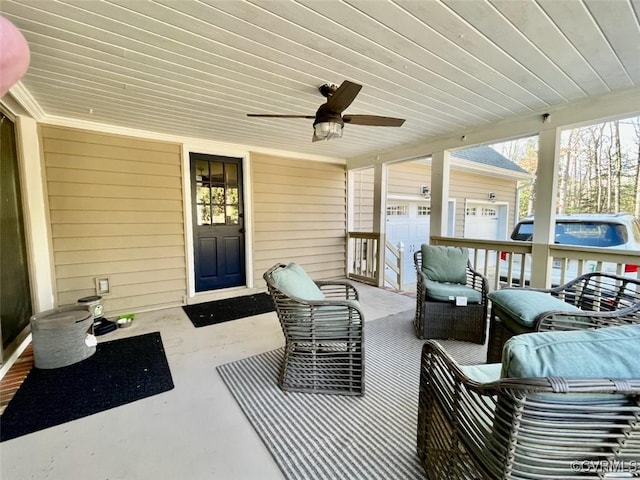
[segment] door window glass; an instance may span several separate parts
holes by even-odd
[[[237,164],[213,161],[200,160],[196,161],[196,193],[197,225],[239,225],[239,189],[238,168]]]

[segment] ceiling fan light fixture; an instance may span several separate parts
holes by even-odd
[[[314,126],[315,135],[318,139],[323,140],[327,140],[333,138],[341,138],[343,131],[343,124],[341,123],[330,121],[316,123]]]

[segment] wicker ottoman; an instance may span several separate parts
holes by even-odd
[[[45,369],[52,369],[67,366],[83,360],[94,354],[96,350],[95,341],[93,334],[93,316],[84,306],[70,305],[47,311],[32,316],[30,320],[33,346],[34,364],[36,368]]]
[[[427,300],[422,304],[422,308],[417,310],[417,314],[414,323],[417,337],[423,339],[452,339],[480,344],[484,344],[486,333],[486,310],[484,305],[478,304],[471,304],[464,306],[457,306],[452,302],[435,302]]]

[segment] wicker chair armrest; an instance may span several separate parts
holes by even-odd
[[[355,300],[349,299],[340,298],[334,299],[316,300],[312,300],[304,299],[298,297],[292,296],[288,296],[296,304],[308,306],[313,308],[324,307],[343,307],[356,310],[361,311],[361,310]]]
[[[342,299],[312,300],[306,300],[293,297],[289,297],[293,300],[300,306],[308,307],[309,311],[309,315],[313,315],[319,318],[327,319],[331,318],[334,321],[338,321],[343,320],[347,323],[352,323],[355,321],[359,323],[364,322],[364,315],[360,307],[354,300]]]
[[[486,303],[486,296],[489,291],[489,283],[486,277],[479,272],[473,269],[470,264],[467,267],[467,286],[482,292],[483,296],[484,303]]]
[[[542,314],[537,318],[534,324],[535,331],[566,330],[573,330],[589,328],[598,328],[612,326],[619,326],[631,324],[640,323],[640,304],[613,311],[589,311],[585,310],[578,312],[549,311]]]
[[[467,376],[462,370],[459,365],[443,348],[437,341],[429,340],[424,343],[422,352],[423,366],[427,356],[432,355],[435,359],[429,370],[431,375],[439,375],[446,371],[458,386],[453,389],[463,387],[469,392],[482,396],[492,396],[509,391],[519,390],[528,393],[623,393],[640,395],[640,379],[625,379],[623,385],[615,379],[605,378],[563,378],[561,383],[552,377],[512,378],[504,378],[488,383],[480,383]],[[423,375],[427,372],[423,370]]]
[[[359,294],[355,287],[350,283],[346,281],[335,280],[331,281],[315,281],[316,284],[324,294],[326,298],[335,299],[339,298],[359,301]]]
[[[495,395],[497,391],[494,386],[500,382],[480,383],[472,379],[465,374],[458,363],[455,360],[437,341],[429,340],[425,342],[422,352],[424,362],[427,355],[432,355],[439,366],[439,369],[446,369],[456,383],[463,385],[469,390],[474,391],[480,395]]]

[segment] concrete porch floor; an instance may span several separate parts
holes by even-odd
[[[160,330],[175,386],[174,390],[9,441],[0,444],[0,479],[5,480],[46,479],[51,480],[109,480],[156,479],[161,480],[242,479],[279,480],[284,478],[276,464],[215,370],[217,366],[280,347],[284,341],[275,312],[195,329],[180,307],[137,315],[133,326],[98,338],[103,341]],[[415,308],[415,298],[359,283],[353,283],[359,292],[366,322]]]

